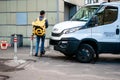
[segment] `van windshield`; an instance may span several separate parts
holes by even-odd
[[[101,5],[88,5],[90,6],[81,7],[80,10],[78,10],[76,14],[73,16],[71,20],[74,21],[83,21],[87,22],[89,19],[99,7]]]

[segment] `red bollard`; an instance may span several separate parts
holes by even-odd
[[[11,44],[7,43],[7,41],[6,40],[2,40],[0,46],[2,50],[5,50],[9,47],[7,46],[11,46]]]
[[[7,41],[3,40],[1,42],[1,48],[2,50],[6,50],[8,46],[7,43]]]

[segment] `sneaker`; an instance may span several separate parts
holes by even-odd
[[[42,57],[45,53],[45,51],[43,51],[40,53],[40,57]]]
[[[45,51],[42,51],[41,54],[45,54]]]
[[[37,56],[36,52],[35,55],[36,56]]]

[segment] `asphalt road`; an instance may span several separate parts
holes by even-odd
[[[28,47],[21,47],[23,48],[18,48],[18,51],[17,56],[18,60],[14,60],[14,52],[13,48],[9,48],[6,50],[0,50],[0,80],[120,80],[120,55],[118,55],[104,54],[100,55],[100,59],[95,64],[87,63],[80,63],[75,60],[75,58],[68,58],[59,52],[55,51],[50,48],[51,49],[46,49],[46,53],[45,56],[41,57],[35,57],[30,55],[30,48]]]

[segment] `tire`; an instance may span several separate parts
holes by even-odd
[[[78,61],[84,63],[88,63],[92,61],[93,60],[94,60],[95,51],[92,46],[91,46],[88,44],[83,44],[78,48],[78,52],[76,53],[76,57]]]

